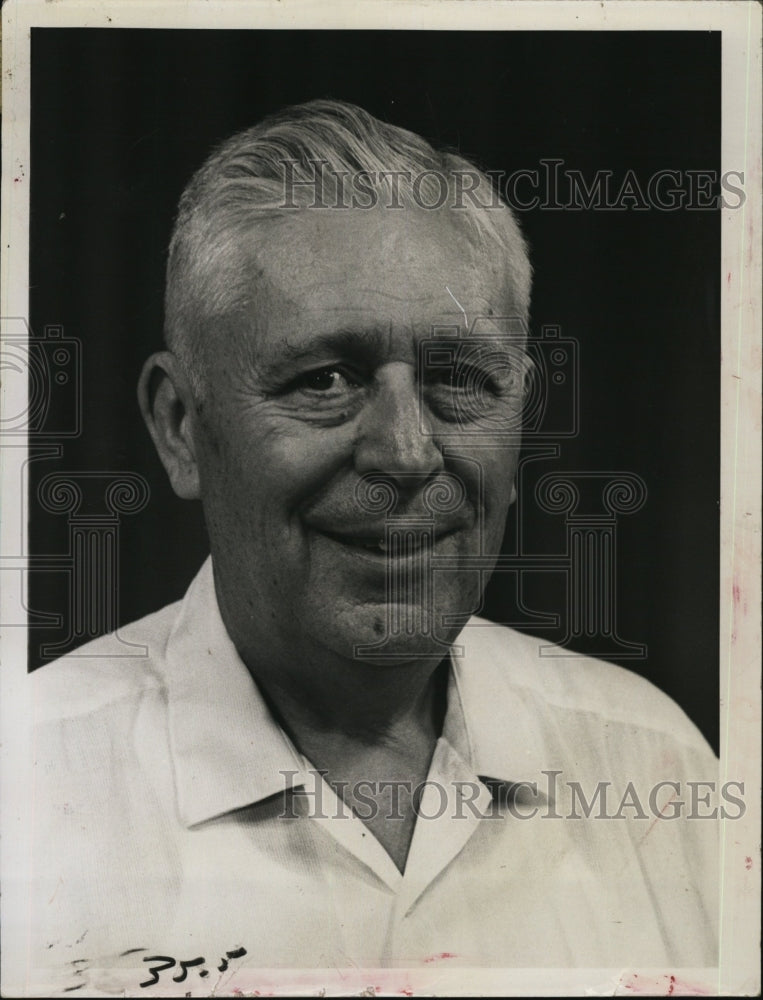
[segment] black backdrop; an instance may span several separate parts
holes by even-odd
[[[35,494],[41,477],[59,470],[133,470],[148,479],[152,497],[144,510],[120,522],[119,621],[126,622],[179,598],[208,550],[199,507],[173,496],[136,410],[135,383],[144,357],[161,343],[164,256],[175,204],[186,180],[215,142],[284,105],[326,95],[348,100],[497,170],[537,169],[542,158],[558,158],[590,179],[600,169],[647,178],[659,170],[720,170],[720,34],[703,32],[421,32],[32,29],[30,324],[37,337],[52,323],[82,342],[83,433],[65,441],[62,457],[30,463],[30,553],[64,553],[68,545],[66,519],[41,509]],[[554,553],[564,548],[564,524],[532,503],[532,485],[542,473],[561,470],[629,470],[641,476],[649,489],[646,505],[618,523],[617,610],[620,636],[647,645],[646,659],[625,662],[674,696],[718,747],[720,220],[719,211],[559,211],[541,207],[521,213],[536,269],[531,328],[554,324],[580,344],[581,427],[553,462],[532,462],[522,509],[525,550]],[[68,578],[64,572],[30,572],[28,605],[35,610],[68,615]],[[561,574],[539,574],[527,580],[523,599],[538,611],[562,612],[565,598]],[[485,613],[499,621],[514,621],[515,581],[507,573],[492,578]],[[64,637],[64,629],[30,629],[29,668],[41,664],[40,645]],[[528,629],[556,641],[565,636],[560,627]],[[516,547],[515,526],[509,526],[505,549]]]

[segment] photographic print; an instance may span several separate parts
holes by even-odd
[[[760,7],[731,3],[213,4],[5,4],[3,26],[2,516],[3,996],[517,995],[754,995],[759,989],[760,148]]]

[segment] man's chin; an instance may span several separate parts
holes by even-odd
[[[383,667],[403,666],[419,662],[435,665],[446,656],[462,626],[443,625],[443,611],[436,612],[414,605],[386,603],[355,608],[345,617],[334,620],[342,633],[341,640],[332,642],[335,650],[341,645],[343,655],[361,664]]]

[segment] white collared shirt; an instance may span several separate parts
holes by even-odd
[[[171,989],[199,996],[232,989],[258,969],[473,967],[711,966],[717,961],[716,824],[707,814],[735,807],[719,795],[716,760],[696,728],[670,699],[636,674],[584,657],[542,655],[540,641],[473,617],[458,639],[463,654],[452,659],[445,724],[434,753],[404,874],[400,873],[382,846],[298,752],[273,718],[220,619],[209,559],[182,600],[33,674],[35,690],[35,838],[31,880],[29,982],[41,991],[84,986],[81,994],[122,989],[135,996]],[[175,963],[152,974],[153,955]]]

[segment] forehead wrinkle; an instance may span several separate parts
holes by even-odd
[[[416,305],[430,304],[434,307],[430,319],[432,324],[441,325],[457,319],[461,325],[466,310],[471,317],[488,319],[506,314],[499,302],[504,297],[499,294],[495,300],[495,305],[481,295],[470,297],[456,298],[452,293],[439,296],[423,293],[417,297],[382,292],[377,289],[360,288],[360,292],[377,294],[397,303]],[[340,302],[336,304],[326,304],[313,309],[301,310],[302,316],[313,318],[338,315],[345,317],[357,315],[363,317],[374,308],[361,303]],[[390,317],[389,327],[408,325]],[[325,285],[315,284],[312,288],[325,288]]]
[[[443,285],[443,295],[436,295],[423,290],[419,295],[408,292],[399,294],[381,289],[377,286],[367,286],[353,285],[353,292],[376,296],[400,303],[414,303],[418,305],[429,303],[435,304],[441,301],[445,304],[449,301]],[[316,281],[301,285],[293,283],[289,290],[284,289],[284,297],[293,304],[295,292],[311,294],[316,291],[325,291],[327,286],[325,281]],[[340,304],[335,306],[327,306],[323,311],[345,311],[350,312],[361,307]],[[337,283],[333,289],[340,293],[348,286]]]

